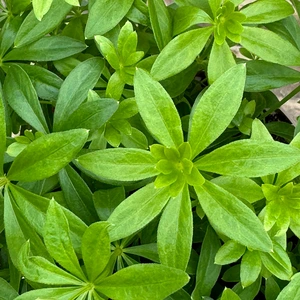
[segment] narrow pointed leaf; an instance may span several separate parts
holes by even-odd
[[[64,132],[48,134],[37,139],[30,144],[16,157],[9,171],[7,176],[10,180],[25,181],[34,181],[43,179],[51,176],[55,174],[69,163],[77,154],[81,149],[87,140],[88,132],[84,129],[76,129]]]
[[[185,271],[189,260],[192,246],[193,226],[191,203],[187,185],[177,197],[170,199],[164,210],[160,220],[157,236],[157,243],[160,262],[164,265]]]
[[[242,258],[241,264],[241,268],[240,273],[241,283],[244,288],[251,285],[252,284],[256,281],[261,271],[261,269],[262,265],[260,256],[258,251],[246,251]]]
[[[195,103],[190,117],[189,132],[188,139],[193,151],[192,157],[196,156],[214,141],[225,130],[232,120],[238,110],[241,103],[245,82],[246,70],[244,65],[237,65],[226,72],[221,76],[211,85],[198,102]]]
[[[134,233],[141,229],[145,226],[157,216],[162,210],[170,198],[169,193],[167,188],[155,189],[154,185],[155,184],[151,183],[140,189],[136,192],[124,200],[114,211],[109,218],[108,221],[111,225],[109,232],[111,241],[113,241],[129,236]]]
[[[277,142],[263,142],[249,139],[251,140],[242,140],[231,143],[219,148],[212,152],[200,158],[195,164],[198,169],[225,175],[252,177],[259,177],[264,176],[282,171],[298,163],[300,159],[300,152],[297,148]]]
[[[7,281],[0,277],[0,300],[11,300],[15,299],[18,295],[18,293],[16,291]]]
[[[222,265],[230,264],[237,261],[244,253],[246,249],[245,246],[242,245],[232,240],[229,240],[222,245],[218,251],[215,257],[215,263]]]
[[[43,17],[49,10],[51,6],[53,0],[32,0],[32,4],[34,13],[36,17],[39,21],[41,21]]]
[[[0,84],[0,142],[1,140],[0,147],[0,175],[1,177],[4,173],[3,172],[4,156],[6,149],[6,140],[6,128],[5,113],[5,109],[3,99],[2,87]]]
[[[268,235],[265,231],[262,224],[253,212],[253,211],[231,194],[210,182],[206,181],[204,185],[195,187],[195,190],[200,203],[212,226],[219,232],[247,247],[267,252],[271,251],[272,247],[272,243]],[[220,216],[224,216],[221,219]]]
[[[175,147],[180,145],[183,141],[183,135],[181,125],[181,121],[175,106],[171,98],[161,85],[157,82],[146,72],[141,69],[137,69],[134,81],[134,87],[137,106],[138,104],[139,111],[148,129],[157,141],[168,147]]]

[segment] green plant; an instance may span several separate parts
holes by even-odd
[[[293,11],[299,12],[299,2],[259,0],[242,7],[243,0],[178,0],[168,6],[161,0],[128,0],[124,1],[88,0],[7,0],[0,3],[0,272],[0,299],[203,299],[297,299],[299,292],[299,241],[300,236],[299,209],[300,143],[299,128],[285,122],[270,122],[270,115],[300,90],[298,86],[280,102],[270,90],[300,81],[300,73],[290,66],[300,66],[300,27]],[[237,57],[231,49],[235,45],[242,56]]]

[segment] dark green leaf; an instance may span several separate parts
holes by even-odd
[[[5,113],[5,109],[3,99],[2,87],[0,83],[0,142],[1,140],[0,147],[0,176],[4,175],[3,170],[4,156],[6,149],[6,143],[3,141],[6,141],[6,128]]]

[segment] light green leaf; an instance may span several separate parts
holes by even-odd
[[[236,65],[233,55],[226,41],[221,45],[219,45],[214,41],[213,45],[211,50],[210,57],[208,64],[208,76],[209,84],[211,84],[217,80],[220,76],[232,67]]]
[[[43,17],[49,10],[52,4],[53,0],[32,0],[32,4],[34,13],[36,17],[39,21],[41,21]]]
[[[173,35],[177,35],[183,32],[188,29],[192,26],[201,23],[213,23],[213,21],[209,15],[203,10],[194,6],[183,6],[177,8],[173,17]]]
[[[111,241],[113,241],[129,236],[134,233],[141,229],[145,226],[157,216],[162,210],[168,201],[169,199],[169,193],[168,188],[155,189],[154,184],[150,183],[137,191],[124,200],[112,213],[108,220],[112,225],[109,230]]]
[[[150,18],[152,28],[157,45],[160,51],[169,43],[172,37],[172,19],[164,1],[162,0],[149,0],[147,4],[148,4],[148,6]]]
[[[290,146],[279,142],[264,142],[248,139],[250,140],[242,140],[231,143],[219,148],[208,154],[200,158],[195,164],[198,169],[224,175],[252,177],[259,177],[264,176],[282,171],[298,163],[300,159],[300,153],[299,149]]]
[[[161,85],[157,82],[146,72],[141,69],[137,69],[134,81],[135,98],[141,115],[148,129],[157,141],[168,147],[178,147],[183,141],[183,135],[181,125],[181,121],[176,108],[171,98]]]
[[[223,1],[221,0],[208,0],[208,2],[214,17],[218,16],[217,15],[217,12],[219,8],[220,8],[223,3]]]
[[[189,281],[188,275],[184,272],[178,269],[168,267],[156,264],[137,264],[139,265],[134,265],[121,270],[105,279],[97,283],[96,290],[113,299],[121,299],[140,300],[142,295],[144,299],[151,299],[162,300],[182,287]]]
[[[81,176],[69,165],[68,165],[59,172],[59,179],[62,191],[66,202],[70,210],[76,215],[84,222],[87,224],[90,224],[98,220],[96,212],[94,206],[93,202],[92,193],[90,189]]]
[[[222,300],[241,300],[241,299],[234,291],[229,288],[225,288],[225,289],[222,294],[221,299]]]
[[[283,0],[276,0],[276,3],[272,0],[262,0],[254,2],[240,11],[248,18],[242,23],[246,24],[250,23],[251,24],[264,24],[274,22],[285,18],[294,13],[294,9],[287,1]]]
[[[5,109],[3,99],[2,87],[0,83],[0,141],[2,141],[0,144],[0,176],[3,176],[4,172],[3,173],[4,156],[6,149],[6,140],[6,128],[5,113]]]
[[[45,135],[37,139],[27,146],[15,159],[7,175],[10,180],[25,181],[34,181],[43,179],[52,176],[69,163],[77,154],[81,149],[87,140],[88,132],[84,129],[75,129],[70,131],[48,134],[50,135]]]
[[[155,176],[159,173],[155,168],[156,160],[149,151],[138,149],[114,148],[116,149],[107,149],[96,151],[80,156],[77,160],[80,166],[96,175],[97,177],[119,181],[135,181]]]
[[[207,181],[201,186],[194,186],[195,190],[200,203],[211,224],[216,230],[241,244],[252,249],[269,252],[272,248],[271,240],[265,231],[262,224],[253,211],[231,194],[214,184],[208,181]]]
[[[133,4],[134,0],[117,0],[113,1],[107,0],[94,0],[92,5],[90,5],[88,18],[86,26],[85,33],[86,38],[90,39],[97,35],[101,35],[107,32],[112,29],[122,20],[129,10]],[[99,18],[99,11],[101,11],[101,18]]]
[[[249,286],[255,282],[260,274],[262,265],[260,256],[258,251],[251,251],[247,250],[245,254],[243,255],[241,263],[241,268],[240,273],[241,283],[244,288]]]
[[[273,141],[273,137],[272,136],[269,132],[268,130],[262,122],[258,119],[254,119],[252,123],[251,138],[252,140],[263,141],[267,141],[271,142]]]
[[[47,260],[39,256],[29,256],[30,246],[29,242],[26,242],[22,247],[19,253],[19,267],[21,271],[25,278],[31,281],[44,284],[62,286],[82,285],[85,284],[74,276],[61,269]]]
[[[221,266],[214,263],[215,257],[216,254],[221,245],[219,238],[210,226],[208,226],[206,232],[201,248],[197,269],[196,278],[196,284],[193,292],[192,293],[192,299],[201,299],[202,296],[209,296],[219,276],[221,270]]]
[[[251,52],[264,60],[271,62],[289,66],[300,66],[300,51],[287,41],[271,31],[259,28],[249,27],[244,27],[244,31],[241,35],[241,45]]]
[[[18,295],[18,293],[16,291],[7,281],[0,277],[0,300],[11,300],[15,299]]]
[[[218,264],[223,265],[230,264],[237,261],[244,253],[246,249],[245,246],[242,245],[232,240],[229,240],[222,245],[216,254],[215,259],[215,263]]]
[[[299,298],[300,296],[300,273],[296,273],[292,278],[290,283],[286,286],[283,289],[280,293],[277,298],[277,300],[294,300]]]
[[[80,6],[79,0],[63,0],[66,2],[70,4],[71,5],[76,6]]]
[[[29,77],[23,69],[19,66],[15,64],[10,64],[7,75],[5,79],[3,90],[5,97],[9,104],[20,117],[27,122],[32,126],[38,131],[45,133],[49,133],[49,131],[44,115],[35,90]]]
[[[179,35],[169,42],[167,46],[160,53],[155,61],[151,70],[151,74],[153,78],[159,81],[170,77],[182,71],[192,64],[201,51],[204,47],[210,35],[213,31],[213,27],[207,27],[193,30],[183,33]]]
[[[22,24],[15,39],[14,43],[17,48],[19,48],[29,44],[39,39],[47,34],[57,27],[62,21],[71,9],[72,7],[64,1],[60,0],[52,0],[52,4],[48,12],[40,22],[37,18],[32,10],[25,19]]]
[[[131,254],[143,257],[151,260],[158,263],[160,262],[158,254],[157,244],[156,243],[153,243],[149,244],[144,244],[136,246],[132,246],[127,248],[124,248],[123,251],[124,253]]]
[[[88,91],[94,87],[100,76],[103,70],[104,66],[104,61],[99,58],[95,57],[86,60],[77,65],[67,77],[64,81],[61,87],[56,105],[54,116],[54,131],[58,131],[62,129],[67,122],[70,116],[77,110],[80,105],[87,97]]]
[[[44,227],[44,233],[43,235],[45,244],[49,252],[54,259],[64,268],[70,272],[77,277],[84,281],[87,280],[79,264],[77,257],[73,248],[72,243],[70,237],[70,231],[68,221],[62,209],[55,201],[56,200],[51,200],[47,212],[46,219]]]
[[[192,246],[193,226],[193,222],[190,197],[187,184],[177,197],[170,199],[163,212],[159,223],[157,235],[157,243],[160,262],[164,265],[185,271],[189,260]]]
[[[204,94],[194,105],[191,114],[190,119],[188,139],[193,151],[192,157],[196,156],[216,139],[225,130],[232,120],[238,110],[241,103],[245,81],[246,70],[244,65],[237,65],[226,72],[213,83]]]
[[[108,228],[109,224],[108,222],[98,222],[92,224],[85,232],[82,239],[82,255],[87,274],[90,281],[93,283],[102,272],[108,263],[111,255],[110,243],[110,239],[107,228]]]
[[[144,133],[141,131],[133,127],[131,129],[131,134],[129,135],[122,134],[122,144],[127,148],[132,148],[145,149],[143,150],[148,149],[148,140]]]
[[[210,180],[215,184],[216,184],[221,187],[235,196],[239,198],[244,199],[251,203],[255,202],[264,198],[264,195],[260,186],[252,180],[248,178],[241,177],[227,176],[220,176]]]
[[[57,35],[53,36],[47,36],[40,39],[34,42],[29,45],[20,47],[21,48],[15,48],[6,55],[3,59],[3,61],[20,61],[24,60],[33,61],[48,61],[59,60],[73,55],[83,51],[87,46],[82,42],[66,36],[60,36]]]

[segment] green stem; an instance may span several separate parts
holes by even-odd
[[[276,110],[278,109],[285,103],[293,97],[300,92],[300,86],[298,86],[291,92],[280,101],[271,106],[263,115],[262,113],[261,119],[265,118],[266,117],[272,113]]]

